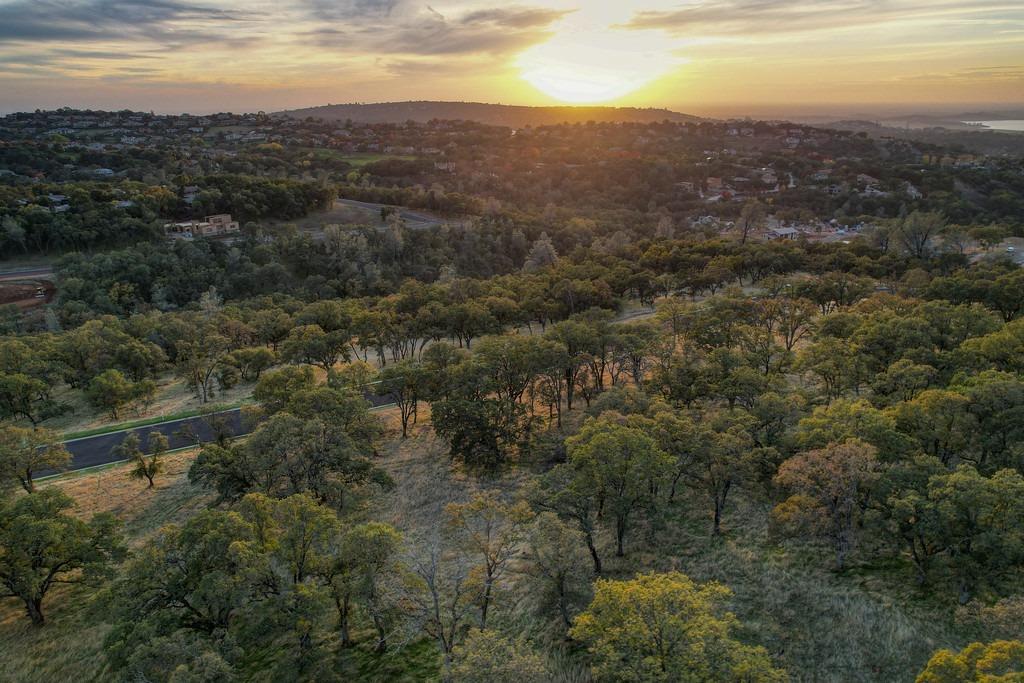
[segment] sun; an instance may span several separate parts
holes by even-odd
[[[558,33],[547,42],[537,45],[521,54],[517,61],[520,77],[545,94],[562,102],[578,104],[606,102],[622,98],[650,84],[665,74],[679,63],[669,52],[656,44],[645,43],[629,33],[609,29],[601,32],[574,32]]]

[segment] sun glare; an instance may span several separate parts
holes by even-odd
[[[549,41],[529,49],[520,56],[517,63],[522,78],[548,96],[567,103],[600,103],[622,98],[655,81],[679,63],[667,49],[625,35],[620,31],[607,30],[599,33],[558,33]]]

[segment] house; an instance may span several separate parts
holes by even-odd
[[[768,230],[765,234],[765,239],[769,241],[782,240],[796,240],[800,235],[800,231],[794,228],[781,227]]]
[[[165,234],[172,239],[192,239],[196,237],[215,237],[240,232],[240,226],[237,221],[233,221],[230,214],[219,214],[205,217],[201,222],[196,220],[164,224]]]

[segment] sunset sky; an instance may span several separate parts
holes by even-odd
[[[592,103],[666,107],[699,114],[762,112],[777,108],[866,108],[883,104],[946,105],[1024,105],[1024,3],[1019,0],[637,0],[539,0],[500,5],[471,0],[225,0],[0,0],[0,111],[69,106],[187,112],[273,110],[330,103],[412,100],[465,100],[521,104]]]

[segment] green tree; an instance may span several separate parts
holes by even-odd
[[[336,514],[303,494],[280,500],[254,494],[244,498],[231,510],[205,510],[189,518],[183,525],[167,525],[135,552],[107,594],[111,626],[104,648],[114,667],[130,678],[153,666],[153,645],[192,642],[199,653],[188,655],[163,654],[189,671],[202,663],[194,661],[197,654],[209,660],[214,669],[239,675],[238,664],[257,658],[274,679],[317,679],[315,664],[323,659],[325,638],[321,629],[331,608],[328,589],[319,578],[323,569],[332,561],[339,524]]]
[[[454,648],[450,676],[453,683],[492,683],[496,681],[515,681],[519,683],[542,683],[550,680],[543,659],[522,640],[512,640],[492,630],[473,629],[467,636],[463,643]]]
[[[946,226],[946,222],[942,214],[915,211],[897,223],[894,233],[901,246],[913,258],[922,259],[927,257],[930,253],[933,240],[942,233]]]
[[[55,417],[69,411],[70,406],[52,399],[52,385],[44,380],[18,372],[12,374],[4,373],[0,374],[0,416],[25,418],[34,426],[50,418]]]
[[[741,245],[746,243],[751,233],[761,229],[767,215],[767,207],[757,199],[749,199],[742,208],[736,224],[741,236]]]
[[[213,382],[219,369],[230,351],[230,345],[228,339],[221,335],[208,323],[201,323],[194,328],[194,334],[188,338],[179,340],[175,347],[175,365],[177,373],[203,403],[207,403],[214,395]]]
[[[808,450],[824,448],[833,443],[842,443],[854,439],[863,441],[875,447],[882,462],[892,462],[914,451],[914,445],[910,438],[899,432],[893,415],[879,410],[863,399],[857,400],[841,399],[828,405],[815,408],[811,415],[799,420],[795,434],[796,445],[803,450]]]
[[[34,495],[19,497],[0,506],[0,585],[5,591],[0,597],[15,598],[22,602],[34,626],[41,626],[45,621],[43,606],[44,599],[54,585],[96,580],[108,575],[111,565],[125,555],[118,523],[111,514],[98,514],[87,522],[66,512],[73,506],[73,501],[57,489],[47,489]]]
[[[935,531],[939,535],[958,583],[960,604],[965,604],[980,581],[988,579],[999,570],[1018,567],[1024,562],[1024,477],[1015,470],[1001,470],[990,477],[984,477],[969,465],[960,465],[955,471],[932,477],[928,485],[928,498],[935,515]]]
[[[228,447],[212,444],[202,449],[189,470],[189,480],[216,490],[223,501],[235,501],[251,491],[274,497],[285,497],[306,492],[319,501],[341,508],[346,504],[349,496],[372,487],[388,488],[393,484],[388,476],[368,459],[370,446],[354,427],[332,420],[328,412],[321,418],[303,419],[287,412],[281,412],[262,423],[245,442]]]
[[[110,369],[102,372],[91,380],[86,390],[86,394],[91,404],[96,407],[107,411],[112,419],[118,419],[121,409],[147,397],[152,397],[156,390],[156,384],[151,380],[129,381],[120,370]]]
[[[944,649],[934,653],[925,668],[916,678],[916,683],[992,683],[1024,680],[1024,642],[1003,640],[985,644],[976,642],[969,645],[959,653]]]
[[[262,373],[277,362],[277,356],[273,350],[263,347],[248,347],[233,351],[226,357],[225,362],[238,370],[242,379],[246,381],[258,381]]]
[[[157,431],[150,431],[147,437],[147,446],[150,454],[145,453],[140,446],[140,438],[136,432],[129,432],[114,450],[118,457],[131,463],[132,468],[129,472],[129,477],[140,480],[145,479],[148,483],[148,488],[153,488],[155,477],[165,469],[162,457],[169,448],[169,441],[166,435]]]
[[[415,420],[417,415],[419,402],[422,397],[427,384],[424,368],[417,362],[407,359],[389,365],[381,369],[377,390],[383,394],[391,397],[399,409],[400,420],[402,429],[402,439],[407,438],[410,419]]]
[[[721,525],[729,495],[732,489],[757,470],[756,452],[751,434],[756,422],[748,413],[738,411],[711,411],[702,415],[700,432],[696,442],[696,446],[677,470],[684,485],[707,497],[712,506],[712,533],[717,536],[721,531]]]
[[[51,430],[40,428],[29,429],[8,425],[0,426],[0,472],[4,483],[16,481],[27,493],[35,492],[33,477],[42,470],[60,470],[66,468],[70,462],[71,456],[62,443],[59,435]]]
[[[673,465],[671,456],[659,449],[654,439],[637,429],[623,425],[611,414],[588,420],[579,433],[566,441],[569,462],[573,469],[579,490],[586,490],[596,499],[601,500],[604,509],[614,520],[617,556],[623,557],[625,541],[632,517],[637,511],[654,503],[653,489],[668,473]]]
[[[593,564],[593,574],[600,574],[602,567],[601,558],[596,544],[597,516],[599,505],[590,488],[587,478],[577,476],[575,468],[566,462],[555,466],[541,477],[527,492],[527,496],[534,508],[556,514],[560,519],[567,520],[580,532],[588,550]]]
[[[960,454],[965,451],[976,429],[976,423],[969,410],[969,398],[953,391],[930,389],[921,393],[912,400],[898,404],[890,410],[897,428],[916,442],[920,450],[941,460],[948,466],[955,465]]]
[[[764,649],[743,644],[732,635],[739,625],[735,616],[722,608],[731,591],[717,583],[697,584],[684,574],[672,572],[661,574],[642,574],[629,581],[598,580],[595,584],[593,602],[578,618],[570,634],[586,643],[591,656],[593,675],[597,681],[686,682],[723,681],[753,683],[786,681],[785,673],[774,667]]]
[[[482,471],[496,471],[505,464],[522,435],[525,409],[522,405],[491,398],[467,397],[436,401],[431,407],[432,422],[437,435],[449,443],[451,455],[471,469]]]
[[[318,365],[328,372],[340,359],[349,360],[349,335],[342,331],[325,332],[320,326],[315,324],[295,327],[281,345],[281,355],[284,360],[292,363]]]
[[[257,383],[254,389],[253,396],[259,402],[268,413],[272,414],[280,411],[298,394],[316,387],[316,380],[314,369],[308,365],[284,367],[264,374]]]
[[[342,647],[351,645],[350,615],[359,607],[369,616],[377,632],[376,652],[384,652],[388,644],[388,635],[396,617],[399,589],[394,584],[400,580],[401,571],[398,559],[402,535],[390,525],[377,522],[368,522],[350,527],[335,539],[336,549],[331,562],[325,567],[323,575],[331,592],[338,616],[338,625]]]

